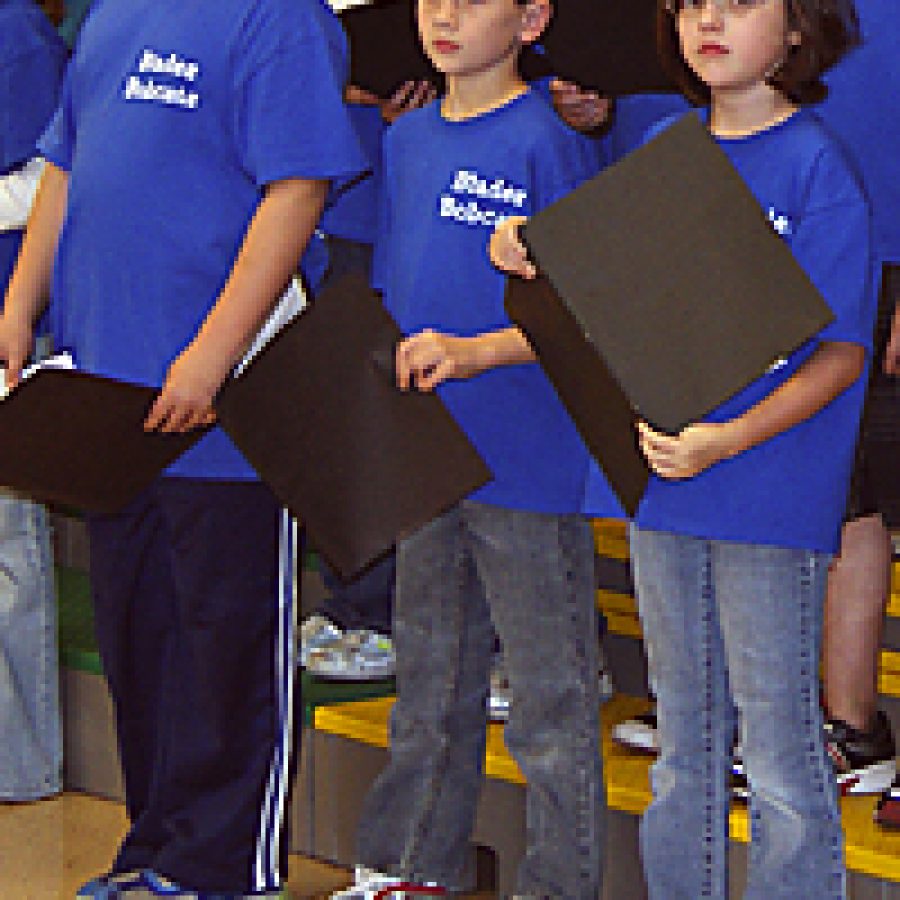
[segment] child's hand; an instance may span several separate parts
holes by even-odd
[[[900,376],[900,300],[898,300],[893,317],[889,341],[885,352],[885,356],[883,364],[884,372],[889,375]]]
[[[686,479],[694,476],[736,453],[729,423],[700,423],[689,426],[675,436],[666,435],[655,431],[645,421],[637,424],[641,449],[651,468],[658,475],[667,479]]]
[[[395,357],[396,378],[398,387],[405,392],[413,387],[422,392],[431,392],[446,379],[464,379],[481,372],[484,367],[479,348],[479,337],[466,338],[433,331],[429,329],[407,338],[397,346]]]
[[[434,86],[426,80],[415,81],[411,80],[403,83],[390,98],[380,103],[382,118],[390,125],[406,112],[426,105],[436,98],[437,92]]]
[[[212,370],[209,362],[195,344],[191,344],[185,349],[170,366],[162,387],[144,423],[145,431],[160,431],[166,433],[181,433],[212,424],[216,417],[212,407],[213,400],[222,382],[209,374]]]
[[[18,383],[22,369],[31,351],[33,340],[33,330],[30,323],[5,313],[0,316],[0,363],[5,363],[6,369],[6,386],[11,389]]]
[[[591,131],[601,126],[607,119],[611,105],[609,98],[603,97],[596,91],[583,89],[577,84],[554,77],[549,84],[552,101],[557,114],[572,128],[581,131]]]
[[[521,225],[527,221],[526,217],[515,216],[508,219],[499,225],[492,234],[489,246],[489,254],[491,261],[495,267],[504,272],[528,279],[534,279],[537,275],[537,269],[528,257],[528,251],[522,242],[518,230]]]

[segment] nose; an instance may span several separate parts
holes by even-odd
[[[717,30],[722,27],[724,16],[723,17],[722,3],[717,0],[707,0],[703,4],[700,13],[699,26],[705,30]]]
[[[431,0],[430,5],[434,24],[449,27],[454,27],[458,19],[459,5],[459,0]]]

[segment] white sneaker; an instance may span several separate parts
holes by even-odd
[[[308,617],[301,623],[300,632],[299,662],[302,667],[306,668],[311,654],[334,645],[341,641],[344,636],[343,630],[326,616],[317,613]]]
[[[396,668],[396,658],[391,637],[366,629],[346,631],[342,637],[325,645],[314,648],[307,653],[304,665],[308,672],[323,680],[338,681],[369,682],[392,679]]]
[[[363,866],[355,866],[355,874],[354,885],[344,890],[331,894],[332,900],[374,900],[379,893],[388,890],[393,886],[403,885],[410,886],[402,879],[390,876]],[[404,900],[408,897],[417,899],[423,894],[417,890],[415,895],[400,891],[395,891],[384,895],[390,900]],[[433,887],[435,896],[445,895],[446,891],[434,884],[427,884],[422,887]]]

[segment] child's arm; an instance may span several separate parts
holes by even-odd
[[[795,426],[816,414],[857,380],[864,368],[865,350],[861,345],[839,342],[823,342],[808,360],[789,379],[756,405],[740,416],[724,423],[699,423],[688,427],[675,436],[658,433],[643,422],[638,424],[641,449],[654,472],[667,479],[686,479],[696,475],[720,461],[733,457]]]
[[[220,386],[246,350],[293,274],[323,210],[329,182],[320,180],[288,179],[270,184],[250,224],[228,280],[214,305],[193,340],[170,366],[161,390],[145,421],[144,429],[168,432],[183,432],[213,421],[212,401]]]
[[[54,258],[65,214],[68,186],[68,174],[52,164],[48,164],[41,179],[25,234],[17,265],[8,288],[0,321],[0,357],[7,367],[7,384],[11,387],[16,384],[32,346],[34,325],[48,302]]]
[[[396,377],[399,388],[405,391],[414,386],[418,391],[431,391],[445,380],[470,378],[488,369],[499,366],[533,362],[536,358],[533,350],[522,332],[516,326],[471,337],[462,337],[426,330],[410,337],[400,343],[396,351]]]
[[[347,103],[379,107],[384,123],[391,124],[405,113],[426,105],[436,98],[437,92],[433,85],[426,80],[408,80],[401,85],[390,98],[385,100],[371,92],[352,84],[346,86],[344,97]]]
[[[898,299],[895,309],[891,328],[889,341],[885,352],[885,356],[883,364],[884,372],[889,375],[900,376],[900,299]]]
[[[549,83],[550,98],[557,113],[571,128],[587,133],[597,130],[607,122],[611,108],[611,102],[609,98],[601,96],[597,91],[586,89],[575,83],[558,78],[552,78]]]

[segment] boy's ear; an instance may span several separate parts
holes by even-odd
[[[522,25],[521,40],[523,44],[529,44],[538,40],[547,28],[552,17],[552,6],[550,0],[528,0],[528,3],[524,6],[522,14]]]

